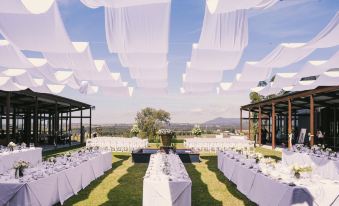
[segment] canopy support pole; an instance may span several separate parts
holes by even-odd
[[[314,144],[314,96],[312,95],[310,95],[310,145],[313,146]]]
[[[291,99],[288,99],[288,149],[290,150],[292,147],[292,134],[293,136],[292,131],[292,106]]]
[[[261,106],[259,106],[259,112],[258,119],[259,117],[258,122],[258,134],[259,132],[258,136],[259,134],[258,141],[260,147],[262,144],[262,138],[261,140],[262,136],[262,115]]]
[[[276,118],[275,105],[276,104],[272,103],[272,149],[275,149],[276,145]]]

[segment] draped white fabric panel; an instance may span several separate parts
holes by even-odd
[[[167,3],[170,1],[168,0],[126,0],[81,0],[82,3],[91,8],[97,8],[102,6],[116,8],[128,7],[145,5],[149,4],[162,3]]]
[[[236,0],[238,1],[232,0],[206,0],[206,4],[208,8],[211,13],[222,13],[229,12],[237,10],[246,9],[250,9],[254,8],[259,9],[263,9],[268,8],[272,6],[280,0]]]
[[[273,82],[271,82],[271,87],[273,88],[277,88],[281,89],[281,88],[290,86],[295,84],[299,79],[297,75],[297,73],[278,73],[274,75],[276,76],[275,77]]]
[[[268,55],[258,62],[257,66],[261,67],[276,68],[281,68],[297,62],[301,60],[310,54],[316,49],[312,48],[305,47],[305,43],[283,43],[278,46],[270,53]]]
[[[29,68],[33,66],[27,59],[25,55],[19,50],[11,44],[10,43],[9,41],[5,40],[0,40],[0,65],[1,67],[12,68]]]
[[[258,62],[245,62],[241,74],[238,79],[237,81],[244,82],[252,81],[257,82],[266,80],[269,76],[271,72],[271,68],[267,67],[260,67],[258,66]]]
[[[317,86],[315,82],[317,81],[315,80],[309,80],[305,81],[299,81],[292,87],[290,91],[301,91],[315,89]]]
[[[219,70],[231,70],[235,68],[238,64],[242,55],[242,50],[238,51],[227,51],[223,50],[207,49],[201,49],[198,44],[193,44],[192,48],[191,65],[189,65],[193,68],[197,68],[200,70],[205,70],[209,71],[214,70],[212,71]]]
[[[23,14],[38,14],[46,12],[52,5],[53,4],[55,0],[2,0],[1,2],[0,13],[4,13]]]
[[[129,71],[131,78],[135,79],[152,80],[167,80],[168,76],[168,72],[167,65],[165,67],[161,68],[141,68],[135,67],[137,68],[131,67],[130,66]]]
[[[307,43],[308,47],[317,48],[326,48],[335,46],[339,45],[339,37],[338,39],[339,33],[339,12],[336,13],[336,14],[325,28],[315,37],[312,40]]]
[[[263,96],[266,96],[279,93],[282,89],[283,88],[274,88],[270,86],[270,83],[269,85],[265,87],[260,91],[258,93]]]
[[[46,12],[39,14],[20,14],[4,13],[0,13],[0,30],[4,37],[11,42],[20,49],[25,50],[41,51],[52,52],[70,52],[75,50],[64,27],[56,2],[54,2],[49,8]]]
[[[105,7],[106,37],[109,50],[116,53],[134,53],[136,52],[167,53],[168,49],[169,26],[170,10],[170,0],[165,3],[160,3],[148,4],[140,6],[133,6],[121,8]]]
[[[211,14],[206,7],[205,12],[204,20],[199,42],[199,48],[204,49],[217,49],[231,51],[241,51],[247,46],[248,42],[248,23],[246,14],[246,10],[238,10],[233,12],[217,14]]]
[[[139,66],[150,68],[154,68],[165,67],[167,64],[167,53],[118,53],[118,56],[122,66],[131,68],[134,67],[141,67]]]

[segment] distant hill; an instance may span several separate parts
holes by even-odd
[[[240,126],[240,122],[239,118],[227,118],[219,117],[214,119],[213,119],[205,122],[204,125],[211,125],[228,126],[238,128]],[[245,126],[247,121],[248,120],[243,120],[243,126]]]

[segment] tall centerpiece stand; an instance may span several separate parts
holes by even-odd
[[[167,154],[170,152],[168,151],[175,149],[171,146],[171,142],[174,134],[170,129],[161,129],[156,133],[160,136],[162,145],[160,148],[160,151],[165,152]]]

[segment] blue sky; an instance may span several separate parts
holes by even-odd
[[[93,118],[93,123],[132,123],[137,111],[147,106],[165,109],[171,113],[173,122],[182,122],[199,123],[217,117],[239,117],[239,105],[249,103],[248,94],[242,93],[228,95],[180,96],[179,89],[182,83],[181,75],[185,70],[185,63],[190,60],[192,43],[198,42],[204,15],[205,0],[172,0],[171,13],[169,52],[169,94],[165,96],[151,97],[147,96],[127,97],[107,97],[99,95],[85,96],[69,89],[62,93],[62,95],[84,101],[96,106]],[[323,29],[339,9],[339,0],[283,0],[268,10],[260,11],[249,11],[249,43],[236,70],[224,72],[224,81],[232,81],[236,73],[240,72],[244,62],[260,60],[282,42],[307,42]],[[127,68],[122,68],[116,55],[108,52],[105,36],[104,19],[104,8],[93,9],[87,8],[78,0],[58,0],[61,13],[67,31],[72,41],[89,41],[94,59],[105,59],[112,72],[120,72],[124,81],[128,81],[134,87],[135,83],[129,76]],[[274,70],[278,72],[296,71],[308,60],[320,60],[327,59],[337,51],[339,47],[325,49],[319,49],[303,60],[289,67]]]

